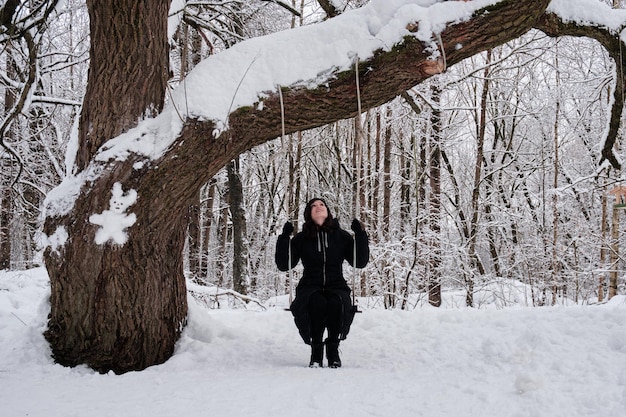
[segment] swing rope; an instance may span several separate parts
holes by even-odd
[[[361,161],[360,158],[360,147],[363,128],[361,116],[362,112],[359,73],[359,58],[357,54],[355,58],[355,77],[357,97],[357,109],[358,113],[355,122],[356,129],[355,136],[355,141],[357,141],[357,146],[355,146],[356,172],[355,170],[356,190],[355,203],[353,208],[354,210],[354,219],[357,219],[360,209],[360,185],[359,174]],[[352,291],[352,303],[356,311],[358,311],[356,304],[356,296],[355,292],[357,275],[358,277],[357,264],[356,231],[353,238],[353,270],[351,287]]]
[[[358,141],[358,145],[354,148],[359,152],[355,155],[356,161],[356,175],[360,170],[360,147],[363,129],[361,116],[362,112],[360,90],[359,67],[359,57],[356,55],[355,62],[355,77],[356,81],[357,103],[357,110],[358,112],[356,122],[356,134],[354,139]],[[356,195],[354,209],[354,218],[357,218],[360,208],[360,181],[357,174],[356,183]]]
[[[357,55],[355,59],[355,76],[357,96],[357,110],[358,112],[356,120],[356,141],[362,136],[362,124],[361,115],[362,111],[359,72],[359,59]],[[356,234],[355,232],[353,242],[353,263],[352,286],[352,302],[355,307],[355,311],[358,312],[358,308],[356,308],[356,300],[355,295],[356,279],[358,274],[356,265],[357,261]],[[292,268],[291,237],[289,237],[288,254],[289,301],[290,306],[293,300],[292,275]],[[281,138],[284,144],[285,138],[285,117],[283,96],[281,86],[277,85],[278,90],[281,115]],[[354,218],[356,219],[360,210],[360,198],[360,182],[357,177],[355,205],[354,206]],[[360,153],[354,156],[357,158],[357,171],[360,167]],[[359,146],[355,147],[359,151]]]
[[[284,144],[285,136],[285,122],[284,105],[283,98],[282,89],[280,85],[277,86],[278,89],[280,105],[281,115],[281,138]]]
[[[288,270],[289,292],[289,305],[291,305],[293,298],[292,270],[292,264],[291,241],[291,236],[289,236],[288,249]],[[277,86],[278,89],[280,106],[281,116],[281,139],[284,145],[285,139],[285,122],[284,103],[283,98],[282,89],[280,85]]]

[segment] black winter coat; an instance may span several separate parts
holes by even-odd
[[[327,231],[318,230],[314,237],[307,236],[301,232],[297,234],[290,240],[288,236],[279,236],[276,246],[275,261],[279,270],[286,271],[294,267],[301,260],[304,268],[303,275],[296,288],[296,296],[290,307],[297,327],[303,340],[306,344],[311,344],[310,321],[307,305],[311,294],[317,291],[325,291],[338,296],[342,301],[342,311],[340,340],[345,340],[354,317],[355,308],[352,304],[350,296],[351,291],[344,278],[342,270],[342,265],[345,259],[351,265],[361,268],[365,266],[369,259],[368,237],[365,231],[360,231],[355,234],[355,239],[347,232],[339,227],[335,219],[334,227]],[[356,239],[356,266],[354,262],[354,243]],[[289,265],[289,245],[291,241],[291,265]]]

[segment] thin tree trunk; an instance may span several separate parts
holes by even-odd
[[[199,205],[193,205],[189,207],[189,215],[188,213],[189,223],[187,229],[187,248],[188,268],[192,278],[199,283],[199,274],[201,259],[201,241],[200,243],[201,235],[199,220],[200,222],[200,212]]]
[[[247,229],[246,225],[245,212],[243,205],[243,189],[238,167],[238,160],[233,160],[227,167],[229,190],[230,213],[232,218],[232,228],[233,234],[232,238],[233,246],[233,289],[242,294],[248,294],[249,279],[248,270]]]
[[[216,181],[213,177],[208,183],[204,185],[200,193],[201,198],[200,205],[200,241],[198,257],[198,277],[203,281],[208,282],[211,258],[209,257],[209,253],[212,244],[211,240],[214,214],[214,208],[216,185]]]
[[[414,220],[412,233],[413,241],[412,261],[411,265],[408,269],[405,279],[403,292],[401,309],[406,309],[408,302],[409,295],[413,289],[411,285],[412,281],[412,277],[419,260],[419,255],[420,241],[419,237],[420,231],[420,199],[424,190],[419,184],[423,184],[420,180],[423,176],[420,167],[419,161],[415,158],[416,148],[416,135],[412,132],[410,142],[410,149],[412,157],[406,159],[404,166],[403,183],[406,183],[406,189],[403,193],[403,201],[407,206],[405,211],[409,212],[404,217],[404,222],[408,223],[405,230],[411,225],[410,214],[411,205],[410,196],[410,183],[411,161],[412,159],[415,171],[415,184],[417,187],[416,191],[417,195],[416,202],[416,215]]]
[[[380,175],[381,171],[380,167],[381,151],[381,134],[382,130],[381,115],[381,110],[376,110],[376,129],[374,145],[375,145],[374,156],[374,165],[372,174],[373,180],[371,208],[376,211],[372,217],[374,229],[377,231],[378,236],[378,240],[382,240],[381,237],[378,212],[380,193]]]
[[[225,287],[229,284],[228,277],[229,268],[228,264],[227,247],[232,228],[229,225],[229,210],[228,206],[225,202],[230,201],[230,190],[227,188],[221,196],[221,200],[222,204],[218,214],[219,218],[217,225],[218,244],[216,252],[217,264],[217,280],[216,285],[219,287]]]
[[[619,244],[620,222],[620,209],[613,206],[612,213],[611,236],[610,267],[609,278],[608,299],[610,300],[613,296],[617,295],[617,289],[619,261],[619,257],[620,249]]]
[[[199,202],[189,207],[189,220],[187,237],[188,241],[187,249],[188,267],[193,279],[198,280],[200,273],[200,267],[202,254],[201,251],[202,245],[200,240],[201,234],[200,219],[201,215]],[[184,81],[185,76],[194,65],[190,60],[195,51],[193,45],[190,47],[192,33],[198,33],[192,29],[185,22],[181,22],[181,25],[178,30],[178,46],[180,50],[180,68],[179,81]]]
[[[436,307],[440,307],[442,302],[441,291],[441,272],[440,268],[441,260],[440,234],[441,230],[441,162],[442,124],[440,111],[438,107],[432,109],[431,121],[432,131],[430,145],[429,176],[430,184],[429,209],[429,247],[431,251],[428,264],[428,296],[429,304]],[[438,105],[440,102],[440,90],[438,86],[434,85],[431,89],[432,93],[432,101]]]
[[[12,208],[11,189],[7,187],[1,190],[0,195],[0,270],[6,270],[10,269],[11,263],[11,242],[10,227]]]
[[[391,172],[391,159],[392,137],[392,113],[391,106],[387,106],[385,118],[386,125],[383,144],[383,203],[383,226],[384,236],[387,240],[391,235],[391,191],[392,187]]]
[[[12,196],[13,192],[10,186],[2,184],[0,191],[0,270],[6,269],[10,269],[11,265],[12,241],[11,227],[10,227],[15,209]],[[10,79],[18,79],[18,71],[17,64],[12,56],[13,52],[13,48],[9,42],[4,53],[6,60],[5,64],[7,77]],[[5,115],[11,110],[16,103],[17,98],[14,89],[6,87],[4,95],[4,103]],[[0,167],[3,172],[13,173],[10,167],[12,163],[12,158],[3,158],[0,163]],[[16,122],[7,131],[3,142],[13,142],[15,138]],[[10,181],[15,180],[11,177]]]
[[[618,272],[619,246],[619,210],[614,207],[613,210],[612,238],[611,265],[611,271],[609,277],[608,299],[610,299],[617,294]],[[622,83],[622,88],[626,88],[623,84],[623,59],[624,59],[621,46],[619,51],[622,58],[621,62],[618,61],[618,70],[622,75],[617,77]],[[621,4],[620,0],[613,0],[613,9],[621,9]],[[619,90],[619,83],[617,87]]]
[[[480,115],[478,116],[477,145],[477,150],[474,168],[474,181],[471,199],[471,211],[470,232],[468,246],[468,255],[471,263],[470,268],[466,277],[466,305],[470,307],[474,306],[473,294],[474,292],[474,276],[476,269],[481,276],[485,274],[485,270],[479,258],[477,251],[478,232],[480,217],[480,192],[482,180],[482,169],[484,162],[484,147],[486,131],[487,107],[487,102],[489,95],[489,64],[491,61],[491,50],[488,49],[486,59],[487,64],[484,70],[482,91],[480,100]]]
[[[601,271],[599,275],[598,290],[598,302],[602,302],[604,299],[604,291],[606,283],[607,262],[607,254],[608,250],[607,246],[608,232],[608,212],[607,208],[608,204],[608,200],[606,190],[606,184],[603,187],[603,192],[601,198],[601,222],[600,226],[601,230],[600,264]]]
[[[557,40],[555,61],[557,98],[555,108],[555,112],[553,146],[554,160],[553,171],[553,181],[552,185],[553,193],[552,200],[553,222],[552,250],[551,265],[552,274],[551,278],[552,284],[552,305],[556,305],[559,287],[560,267],[558,249],[560,216],[558,204],[559,200],[557,191],[559,184],[559,167],[560,163],[559,156],[559,128],[560,107],[561,105],[559,96],[560,80],[558,56],[558,42]]]
[[[413,154],[413,145],[415,141],[414,135],[412,132],[408,151],[404,149],[404,145],[402,140],[398,140],[402,145],[400,152],[400,176],[401,180],[400,203],[400,219],[403,235],[412,233],[411,216],[411,175],[411,164],[412,158],[407,156],[407,154]]]
[[[383,187],[383,216],[382,221],[383,239],[388,242],[391,238],[391,191],[392,187],[391,172],[391,158],[392,136],[392,113],[391,106],[387,106],[385,118],[386,127],[383,140],[383,179],[382,183]],[[396,284],[394,271],[389,267],[390,263],[388,259],[383,259],[386,291],[385,298],[385,308],[394,308],[396,304]]]

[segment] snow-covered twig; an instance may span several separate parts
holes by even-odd
[[[266,308],[261,301],[256,298],[245,295],[233,290],[216,287],[208,287],[196,284],[191,282],[187,282],[187,289],[192,295],[197,294],[205,295],[216,299],[221,296],[232,296],[246,303],[250,302],[256,304],[264,310],[266,310]]]

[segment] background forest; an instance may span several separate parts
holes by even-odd
[[[622,172],[599,162],[608,121],[615,76],[623,77],[600,44],[586,38],[550,38],[536,30],[515,41],[457,64],[384,106],[362,113],[362,117],[279,138],[239,156],[202,188],[196,207],[190,207],[186,256],[189,281],[227,289],[263,301],[289,292],[289,277],[274,266],[274,239],[285,221],[301,222],[303,205],[312,197],[323,197],[345,228],[355,216],[363,221],[371,238],[371,261],[364,270],[346,272],[357,296],[368,297],[369,302],[387,308],[411,308],[424,303],[441,304],[441,289],[464,290],[466,305],[479,307],[484,300],[473,296],[481,289],[525,285],[535,305],[598,302],[625,291],[621,210],[613,192],[622,185]],[[89,24],[84,0],[62,0],[34,39],[15,42],[8,36],[0,36],[0,106],[3,110],[0,128],[0,269],[23,270],[42,264],[38,243],[44,197],[70,172],[77,141],[76,126],[85,89],[89,56]],[[319,21],[329,16],[327,5],[341,2],[309,1],[173,1],[170,20],[177,29],[171,36],[171,87],[177,86],[187,72],[205,56],[216,54],[242,40]],[[35,94],[23,96],[24,84],[36,83]],[[346,8],[358,7],[367,1],[347,1]],[[621,140],[614,151],[624,160]],[[221,301],[233,303],[244,297],[232,297]],[[23,2],[36,10],[40,2]],[[615,7],[621,7],[620,1],[608,1]]]

